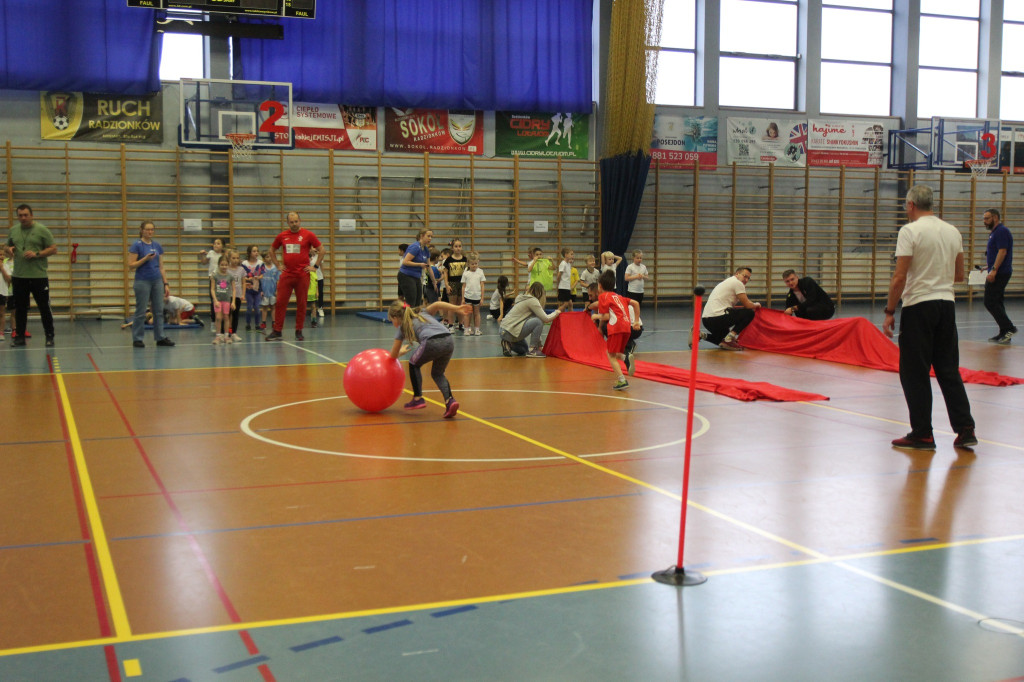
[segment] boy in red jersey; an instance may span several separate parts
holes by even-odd
[[[280,233],[273,242],[269,251],[270,260],[281,272],[277,289],[273,330],[266,338],[267,341],[280,340],[287,309],[293,290],[296,294],[297,303],[296,324],[296,341],[304,340],[302,331],[306,312],[306,304],[310,273],[315,272],[316,268],[325,257],[325,249],[314,233],[301,227],[301,220],[297,212],[289,212],[286,216],[288,229]],[[315,262],[311,262],[309,254],[311,248],[316,248],[319,256]],[[278,248],[282,249],[283,267],[278,261],[276,252]]]
[[[639,304],[634,300],[624,298],[615,293],[616,282],[615,271],[609,270],[602,273],[599,278],[598,312],[591,317],[597,322],[606,321],[606,347],[610,365],[618,380],[612,387],[616,390],[623,390],[630,386],[623,375],[619,360],[625,360],[625,350],[633,327],[639,328]],[[636,322],[630,323],[629,307],[634,307]]]

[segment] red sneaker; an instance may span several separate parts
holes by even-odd
[[[444,414],[444,418],[454,418],[458,411],[459,407],[459,403],[452,397],[447,401],[446,405],[446,409]]]
[[[891,442],[892,446],[903,449],[920,450],[936,450],[935,438],[931,436],[926,437],[916,436],[911,433],[903,437],[895,439]]]

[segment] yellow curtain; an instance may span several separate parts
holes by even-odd
[[[609,46],[606,100],[603,109],[603,135],[602,156],[606,158],[639,150],[648,155],[652,136],[655,106],[655,91],[663,6],[664,0],[617,0],[613,3]]]

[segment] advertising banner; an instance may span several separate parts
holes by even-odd
[[[334,104],[323,104],[295,102],[291,116],[286,116],[281,119],[282,124],[290,122],[294,130],[295,146],[300,148],[377,151],[377,124],[375,107],[353,107]]]
[[[422,153],[426,152],[448,154],[481,155],[483,151],[483,112],[467,110],[402,109],[385,108],[385,151]]]
[[[758,165],[762,166],[772,164],[789,167],[805,167],[807,156],[807,125],[805,120],[788,118],[727,118],[727,137],[728,161],[743,165]]]
[[[884,158],[885,122],[881,120],[872,120],[810,119],[809,124],[808,147],[808,163],[812,166],[833,166],[866,167],[881,166]]]
[[[695,161],[699,162],[701,168],[714,169],[718,162],[718,119],[714,117],[694,116],[688,117],[658,113],[655,117],[651,153],[652,158],[663,168],[692,168]]]
[[[41,138],[46,140],[81,141],[123,143],[161,143],[163,139],[162,120],[162,97],[160,93],[135,97],[75,92],[42,91],[40,95],[41,115]]]
[[[589,155],[589,115],[557,112],[551,113],[495,112],[495,156],[510,157],[516,155],[536,157],[566,157],[586,160]]]

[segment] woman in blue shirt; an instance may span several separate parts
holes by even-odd
[[[143,221],[140,226],[140,238],[129,247],[128,268],[136,272],[133,287],[136,300],[136,307],[132,324],[133,346],[142,349],[145,345],[143,341],[147,304],[151,307],[153,315],[154,337],[158,346],[175,346],[174,342],[165,336],[163,328],[163,315],[164,299],[168,284],[162,261],[163,248],[153,238],[155,227],[153,221]]]

